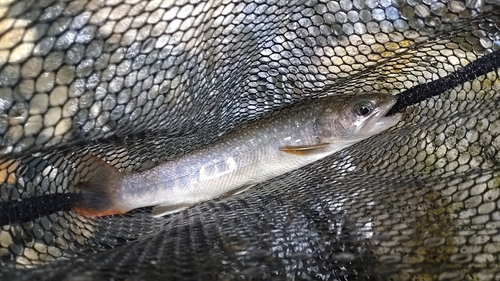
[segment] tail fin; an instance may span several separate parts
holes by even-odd
[[[75,187],[75,191],[78,195],[72,206],[73,211],[81,215],[93,217],[117,214],[122,214],[129,211],[120,206],[116,199],[117,197],[117,188],[123,176],[123,174],[116,168],[97,157],[93,155],[91,155],[90,161],[93,161],[92,165],[97,165],[92,180],[78,183]]]

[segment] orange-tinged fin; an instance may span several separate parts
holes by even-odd
[[[95,156],[91,154],[90,161],[94,162],[91,165],[97,165],[94,171],[93,178],[89,181],[78,183],[75,187],[75,191],[79,194],[73,203],[72,210],[81,215],[92,217],[104,216],[116,214],[122,214],[128,211],[123,209],[116,203],[117,192],[117,188],[122,179],[123,175],[118,169]]]
[[[283,151],[283,152],[292,154],[301,155],[306,155],[311,153],[315,153],[329,146],[331,144],[327,143],[322,143],[313,145],[305,146],[287,146],[279,147],[279,150]]]

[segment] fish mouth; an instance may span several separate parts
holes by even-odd
[[[385,125],[391,124],[393,124],[389,126],[391,127],[395,125],[400,121],[402,117],[402,113],[396,113],[396,114],[389,116],[384,116],[380,117],[378,121],[375,124],[376,127],[383,126],[387,126]]]
[[[396,125],[400,121],[402,117],[402,113],[397,113],[390,116],[385,116],[392,108],[396,104],[397,100],[394,96],[388,103],[387,106],[383,107],[374,117],[375,121],[369,130],[369,134],[377,134],[390,128]]]

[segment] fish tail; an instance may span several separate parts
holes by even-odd
[[[72,210],[78,214],[85,216],[94,217],[104,216],[118,214],[122,214],[128,211],[127,209],[123,208],[117,199],[118,194],[117,189],[123,177],[123,175],[118,169],[102,160],[94,155],[90,155],[91,166],[96,165],[92,179],[88,181],[78,183],[75,187],[75,192],[77,195],[72,206]]]

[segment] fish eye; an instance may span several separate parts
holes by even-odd
[[[369,102],[364,102],[357,104],[355,107],[355,114],[363,116],[366,116],[370,114],[373,109],[373,104]]]

